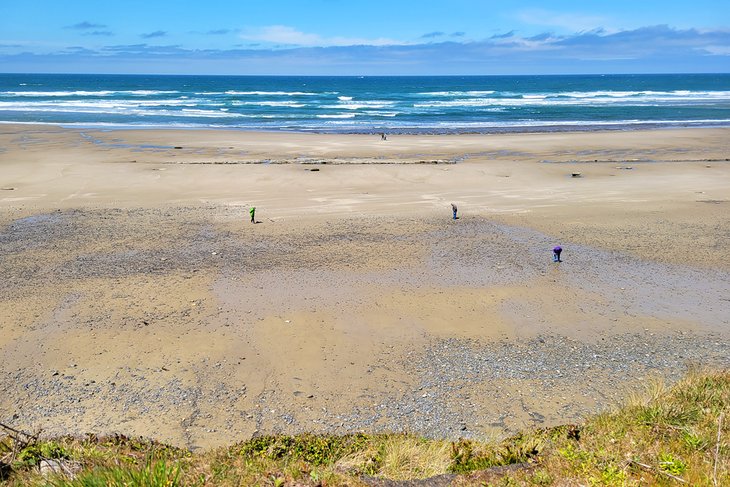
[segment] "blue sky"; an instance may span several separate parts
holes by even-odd
[[[144,73],[195,74],[305,74],[340,75],[616,73],[678,72],[730,72],[730,5],[727,0],[662,1],[646,0],[579,1],[403,0],[236,0],[178,1],[160,0],[0,0],[0,72]]]

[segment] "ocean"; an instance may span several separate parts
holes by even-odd
[[[474,133],[655,128],[660,127],[730,126],[730,74],[616,75],[353,77],[108,75],[45,74],[0,74],[0,123],[35,123],[106,128],[199,128],[364,133]]]

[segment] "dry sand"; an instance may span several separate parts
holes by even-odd
[[[0,422],[51,433],[117,432],[147,436],[189,447],[211,447],[266,433],[406,430],[437,437],[481,437],[526,427],[571,422],[616,403],[640,380],[653,376],[675,379],[690,363],[730,366],[730,129],[500,135],[391,136],[255,133],[232,131],[97,131],[3,124],[0,137]],[[552,264],[550,250],[558,242],[564,247],[564,263]],[[258,225],[248,222],[248,206],[256,205]],[[451,220],[451,201],[460,207],[460,220]]]

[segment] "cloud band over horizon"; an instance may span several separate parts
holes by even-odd
[[[377,75],[440,74],[447,75],[470,74],[515,74],[645,72],[730,72],[730,30],[677,29],[664,24],[610,32],[598,29],[570,34],[543,33],[524,37],[513,31],[494,35],[484,40],[463,40],[463,33],[453,34],[437,31],[426,33],[416,42],[400,42],[388,39],[366,39],[323,36],[301,32],[291,27],[277,25],[237,33],[241,40],[257,43],[229,49],[191,48],[179,45],[121,44],[89,48],[68,47],[48,52],[1,52],[19,49],[0,45],[0,62],[7,72],[79,72],[102,73],[219,74],[272,74]],[[164,30],[141,35],[146,41],[170,37]],[[82,30],[107,26],[85,22],[71,27]]]

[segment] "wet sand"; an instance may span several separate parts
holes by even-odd
[[[677,378],[689,364],[730,365],[730,161],[730,129],[708,129],[562,134],[394,136],[383,142],[377,136],[185,131],[88,131],[35,126],[0,126],[0,393],[0,421],[52,433],[118,432],[147,436],[189,447],[213,447],[265,433],[406,430],[437,437],[484,437],[531,426],[572,422],[615,403],[648,377]],[[562,264],[551,263],[550,249],[558,242],[565,248]],[[259,224],[248,223],[248,206],[256,205]],[[451,201],[460,207],[460,220],[451,220]]]

